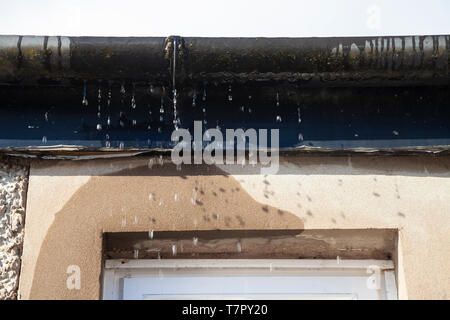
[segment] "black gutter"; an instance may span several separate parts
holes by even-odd
[[[209,81],[227,82],[266,81],[281,81],[300,82],[306,86],[399,86],[448,84],[450,77],[450,35],[429,35],[423,36],[301,38],[204,38],[171,36],[166,38],[158,37],[73,37],[23,36],[0,36],[0,84],[65,84],[69,81],[85,79],[127,80],[137,82],[169,83],[171,76],[171,62],[173,55],[173,41],[177,38],[177,82],[181,84]]]

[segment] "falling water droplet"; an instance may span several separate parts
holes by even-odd
[[[138,224],[138,219],[136,215],[134,218],[134,224]]]
[[[152,93],[154,93],[155,90],[153,85],[151,84],[149,88],[149,92]]]
[[[119,149],[124,149],[124,142],[120,142],[119,145]]]
[[[149,230],[149,234],[148,232],[149,236],[150,237],[148,238],[153,239],[154,234],[154,230]]]
[[[194,91],[192,101],[192,106],[194,107],[196,106],[196,102],[197,96],[195,88]]]
[[[282,120],[280,115],[277,115],[276,118],[276,122],[281,122]]]
[[[191,201],[192,204],[195,205],[197,201],[197,192],[194,188],[193,191]]]
[[[108,92],[107,97],[108,95],[107,102],[107,106],[109,107],[111,103],[111,99],[112,93],[111,89],[111,85],[110,83],[108,90]]]
[[[152,193],[150,193],[149,196],[149,200],[153,200],[154,198]]]
[[[110,116],[108,116],[107,121],[107,125],[110,126],[111,122]]]
[[[232,91],[231,84],[228,89],[228,100],[230,103],[233,99],[232,95]]]
[[[135,97],[134,91],[131,99],[131,108],[134,109],[136,108],[136,104]]]
[[[125,88],[123,84],[121,84],[120,92],[123,96],[126,92]]]
[[[139,250],[137,249],[135,249],[134,252],[134,259],[138,259],[139,254]]]
[[[397,136],[399,135],[399,132],[395,130],[393,130],[393,134]]]
[[[48,137],[44,136],[42,138],[42,143],[45,144],[47,143],[47,138]]]
[[[242,250],[241,242],[239,240],[237,243],[237,251],[240,253]]]
[[[279,98],[279,94],[277,91],[276,96],[276,106],[278,107],[280,105]]]
[[[173,89],[173,106],[174,112],[173,110],[174,120],[173,118],[174,129],[177,130],[178,128],[177,110],[177,90],[175,89]]]
[[[196,246],[197,246],[198,242],[198,238],[197,237],[193,237],[193,245]]]
[[[45,112],[44,117],[46,122],[50,121],[49,120],[48,115],[50,114],[47,112]]]
[[[163,199],[161,198],[159,202],[159,206],[162,206],[163,204]]]
[[[159,162],[160,166],[163,166],[164,162],[164,159],[162,155],[160,155],[159,158]]]
[[[175,193],[174,197],[174,201],[177,202],[179,199],[177,194]]]
[[[298,116],[298,123],[301,123],[302,119],[301,120],[300,106],[297,110]]]
[[[122,217],[121,227],[124,228],[125,228],[126,224],[126,218],[124,217]]]
[[[88,104],[87,95],[87,87],[86,89],[87,85],[86,80],[84,80],[83,95],[82,105],[85,106],[89,105]]]
[[[164,99],[161,97],[160,115],[160,122],[163,122],[164,120],[163,116],[164,112]]]
[[[304,139],[303,134],[301,133],[299,133],[298,138],[299,141],[303,141]]]
[[[148,168],[151,169],[152,169],[152,167],[154,163],[154,162],[153,158],[150,158],[148,162]]]
[[[172,252],[173,256],[176,256],[177,254],[177,246],[176,245],[172,245]]]
[[[206,101],[206,95],[207,97],[206,90],[204,87],[202,97],[202,101]]]
[[[108,148],[112,147],[111,146],[110,141],[107,140],[105,143],[105,147]]]
[[[101,124],[97,124],[96,128],[99,132],[100,130],[101,132],[102,128]]]

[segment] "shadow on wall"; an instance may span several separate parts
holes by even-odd
[[[303,221],[294,214],[257,202],[244,191],[235,179],[213,165],[205,175],[205,167],[192,166],[180,172],[173,164],[153,165],[152,171],[146,165],[127,169],[107,175],[91,177],[89,181],[79,189],[56,215],[54,220],[45,237],[38,256],[29,299],[99,299],[102,251],[102,236],[104,232],[122,232],[186,230],[231,230],[304,229]],[[67,268],[72,265],[80,266],[81,275],[81,288],[77,290],[68,290],[66,283],[68,277]]]

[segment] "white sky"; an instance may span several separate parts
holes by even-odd
[[[0,0],[0,34],[91,36],[158,36],[179,35],[183,36],[266,37],[342,36],[450,34],[450,0],[310,0],[306,1],[296,0],[229,0],[225,1],[203,0],[180,0],[176,1],[158,0],[26,0]]]

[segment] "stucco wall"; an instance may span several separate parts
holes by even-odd
[[[28,172],[27,166],[16,160],[1,159],[0,162],[0,300],[7,299],[16,299],[18,290],[23,240],[23,228],[25,216],[26,192],[27,188]]]
[[[277,229],[398,229],[398,289],[400,298],[430,298],[447,299],[450,294],[450,156],[340,156],[332,157],[302,155],[282,158],[279,174],[267,176],[260,175],[258,168],[246,167],[183,166],[181,171],[167,162],[161,165],[156,159],[151,166],[147,157],[116,160],[76,161],[39,161],[31,164],[27,206],[27,219],[20,288],[21,298],[43,298],[96,299],[100,297],[100,282],[103,232],[163,230],[184,230],[245,229],[254,230]],[[68,265],[78,265],[81,271],[81,289],[69,290],[66,285]]]

